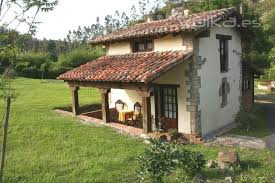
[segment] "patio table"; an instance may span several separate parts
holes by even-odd
[[[134,112],[133,110],[120,110],[119,113],[119,119],[117,119],[121,122],[125,123],[126,119],[131,118],[133,116]]]

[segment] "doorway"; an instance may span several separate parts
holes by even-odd
[[[160,114],[163,121],[162,122],[162,127],[164,131],[168,131],[170,129],[174,129],[178,130],[178,105],[177,88],[179,87],[172,85],[161,85],[159,86],[158,99],[159,105],[158,109],[160,110]]]

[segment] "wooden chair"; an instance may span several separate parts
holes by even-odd
[[[140,103],[136,102],[134,105],[134,113],[132,117],[127,119],[127,123],[132,126],[136,126],[138,122],[141,122],[141,109],[142,107]]]
[[[123,110],[124,108],[125,103],[121,100],[118,100],[115,104],[115,110],[116,108],[115,116],[117,123],[118,121],[119,111]]]

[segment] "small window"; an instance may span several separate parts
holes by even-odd
[[[144,52],[153,51],[153,41],[151,40],[136,40],[138,41],[134,41],[132,45],[133,49],[132,47],[132,50],[134,53],[139,52]]]
[[[248,91],[251,89],[251,80],[248,78],[244,79],[243,78],[242,89],[243,92]]]
[[[223,72],[228,72],[228,40],[220,39],[220,50],[219,48],[220,52],[220,71]]]
[[[218,35],[217,33],[216,37],[219,41],[219,45],[220,59],[220,71],[223,72],[228,72],[228,41],[232,39],[232,37],[231,36],[223,35]]]

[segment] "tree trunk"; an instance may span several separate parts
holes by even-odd
[[[4,129],[3,137],[2,150],[1,164],[0,171],[0,183],[4,182],[3,181],[3,176],[4,164],[6,152],[7,135],[8,131],[8,123],[10,110],[11,98],[9,97],[7,97],[6,110],[5,116]]]

